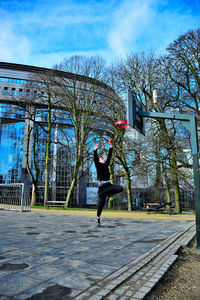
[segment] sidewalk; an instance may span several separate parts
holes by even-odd
[[[195,234],[194,217],[187,216],[183,219],[175,219],[173,215],[167,219],[145,214],[140,216],[133,213],[126,213],[122,216],[116,213],[111,216],[105,211],[102,218],[103,227],[97,228],[95,222],[95,212],[61,211],[46,210],[38,211],[33,210],[29,213],[23,213],[7,211],[0,211],[0,300],[23,299],[42,300],[89,299],[143,299],[148,292],[164,273],[176,257],[175,253],[181,244],[187,244]]]

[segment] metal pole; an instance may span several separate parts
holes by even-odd
[[[196,238],[197,244],[196,248],[199,249],[200,249],[200,190],[199,173],[199,167],[198,154],[193,154],[193,165],[194,183],[194,193],[195,205],[196,223]]]
[[[193,158],[193,164],[194,184],[194,194],[195,204],[196,224],[196,239],[197,243],[196,248],[199,249],[200,249],[200,187],[199,168],[199,164],[198,151],[199,153],[198,141],[197,128],[196,119],[193,115],[190,120],[190,124],[191,128],[190,130],[191,134],[192,154]]]
[[[24,183],[19,184],[21,185],[21,201],[20,212],[23,212],[23,205],[24,191]]]
[[[189,120],[189,122],[183,121],[181,121],[182,123],[188,130],[191,134],[192,158],[193,156],[193,166],[194,186],[194,195],[195,205],[196,225],[196,238],[197,244],[196,248],[200,250],[200,187],[199,168],[199,163],[198,154],[199,150],[198,143],[198,139],[197,130],[196,119],[194,116],[190,115]]]
[[[58,132],[58,124],[56,124],[54,134],[54,140],[55,144],[54,142],[53,157],[53,162],[52,179],[52,201],[56,201],[56,175],[57,159],[57,148]]]
[[[198,140],[197,129],[196,120],[195,116],[190,115],[186,114],[172,114],[166,113],[148,112],[140,111],[139,114],[144,117],[148,117],[156,119],[158,118],[175,120],[179,120],[188,130],[191,134],[191,144],[192,148],[193,164],[194,187],[195,212],[196,216],[196,236],[197,244],[196,248],[200,250],[200,188],[199,167],[199,162],[198,155],[199,151],[198,144]]]

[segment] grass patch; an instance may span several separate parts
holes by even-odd
[[[165,215],[169,216],[168,212],[164,211],[151,211],[148,213],[147,211],[143,210],[135,210],[131,211],[120,209],[112,209],[104,208],[103,211],[108,212],[112,212],[128,214],[134,214],[155,215],[161,215],[165,216]],[[52,210],[71,211],[97,211],[97,208],[76,208],[78,207],[70,208],[66,208],[53,206],[42,206],[36,205],[38,206],[31,206],[31,208],[36,209],[48,210]],[[194,215],[194,212],[192,211],[183,211],[182,214],[177,214],[177,213],[173,211],[172,214],[172,215],[176,216],[193,215]]]
[[[35,205],[37,206],[31,206],[31,208],[38,209],[46,209],[44,210],[49,209],[62,210],[71,211],[69,210],[78,211],[95,211],[98,209],[96,208],[65,208],[63,209],[62,207],[50,206],[41,206]],[[117,209],[112,209],[104,208],[103,211],[112,212],[130,213],[137,213],[139,212],[140,213],[145,211],[131,211],[131,212],[127,210]]]
[[[63,207],[49,206],[31,206],[31,208],[38,209],[50,209],[63,210],[74,210],[89,211],[93,211],[91,210],[95,211],[97,209],[91,208],[65,208],[63,209]]]

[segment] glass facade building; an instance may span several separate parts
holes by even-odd
[[[40,95],[38,98],[38,83],[33,80],[34,74],[52,71],[48,69],[9,63],[0,63],[0,158],[0,183],[16,183],[25,182],[27,188],[31,190],[31,181],[29,176],[26,171],[27,159],[27,144],[31,155],[31,160],[29,156],[29,164],[34,174],[32,151],[33,143],[35,140],[35,153],[38,164],[39,172],[39,176],[37,190],[37,202],[43,204],[44,196],[45,163],[46,143],[45,127],[47,130],[48,113],[47,108],[37,105],[34,108],[34,123],[27,115],[27,109],[26,102],[30,104],[30,99],[37,101],[43,99],[43,92],[39,91]],[[73,146],[74,134],[73,125],[70,120],[66,111],[59,109],[53,109],[52,114],[56,121],[51,130],[51,142],[49,152],[51,162],[50,166],[49,187],[49,198],[53,201],[65,201],[67,193],[71,180],[70,174],[73,169],[74,162],[69,156],[68,145],[62,143],[66,135],[70,141],[71,153],[75,147]],[[97,199],[96,169],[90,164],[89,171],[81,181],[76,185],[72,199],[72,204],[80,206],[84,206],[88,204],[94,204]],[[65,72],[65,75],[68,80],[87,81],[90,85],[99,86],[103,89],[111,89],[109,86],[97,80],[87,77]],[[102,93],[95,92],[100,102],[104,102],[105,98]],[[28,137],[28,132],[32,126],[32,132]],[[99,121],[99,129],[103,124]]]
[[[24,120],[24,112],[19,108],[15,106],[10,104],[0,103],[0,158],[1,156],[0,165],[0,183],[8,183],[19,182],[21,176],[21,172],[23,152],[24,123],[23,118]]]

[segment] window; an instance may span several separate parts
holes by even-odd
[[[0,82],[7,82],[12,83],[27,84],[31,84],[32,82],[27,80],[23,80],[11,78],[8,78],[0,77]],[[34,86],[36,83],[33,82]]]
[[[5,183],[16,182],[20,182],[23,153],[23,148],[24,126],[24,122],[20,122],[16,123],[15,122],[11,123],[2,124],[2,132],[1,136],[0,155],[1,159],[0,170],[0,174],[1,182]]]
[[[42,90],[40,98],[43,99],[44,99],[44,92]]]
[[[21,89],[19,89],[19,91],[18,95],[21,96],[22,96],[22,94],[23,90]]]
[[[14,95],[15,95],[15,88],[12,88],[11,94]]]
[[[8,87],[4,87],[4,91],[3,94],[6,95],[8,94]]]
[[[29,97],[30,97],[30,90],[28,88],[26,91],[26,96]]]

